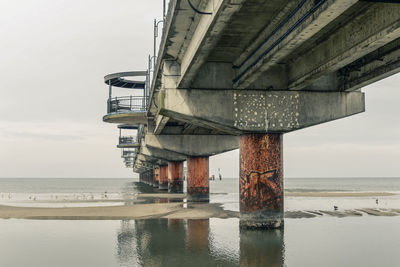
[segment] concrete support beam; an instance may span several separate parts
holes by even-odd
[[[296,90],[302,89],[310,85],[316,79],[328,73],[331,73],[351,63],[400,37],[400,4],[381,4],[374,4],[367,10],[358,16],[339,28],[326,39],[313,47],[299,57],[295,58],[288,67],[289,89]]]
[[[183,183],[184,185],[183,178],[183,163],[182,161],[180,162],[169,162],[168,165],[168,192],[173,193],[183,193]]]
[[[358,0],[330,0],[326,1],[321,4],[313,0],[307,0],[293,16],[289,17],[287,22],[280,27],[275,27],[276,31],[273,35],[269,36],[273,30],[267,27],[264,33],[261,34],[262,37],[256,40],[256,44],[251,45],[254,47],[261,46],[256,50],[245,51],[245,55],[241,55],[235,65],[240,67],[237,70],[237,75],[234,81],[234,87],[240,89],[248,88],[253,83],[266,71],[281,61],[301,45],[348,9],[358,2]],[[245,61],[244,58],[250,58]]]
[[[284,213],[283,200],[284,202],[283,175],[282,134],[249,134],[241,136],[240,153],[240,228],[263,228],[270,229],[283,227]]]
[[[136,170],[140,173],[145,172],[143,171],[149,170],[153,168],[153,164],[148,162],[144,157],[139,157],[139,155],[138,155],[135,162],[134,166],[134,170]]]
[[[195,202],[209,202],[209,157],[187,157],[187,197],[188,201]]]
[[[169,120],[169,118],[161,115],[159,116],[157,116],[156,120],[156,124],[154,132],[154,134],[160,134],[168,122]]]
[[[167,163],[167,161],[157,158],[153,156],[151,156],[144,154],[138,154],[136,159],[147,164],[156,165],[168,164]]]
[[[168,165],[164,165],[166,166],[160,166],[160,170],[159,189],[162,190],[168,190]]]
[[[186,160],[186,156],[185,155],[170,151],[168,151],[151,147],[147,146],[145,141],[143,144],[142,142],[141,152],[139,152],[143,155],[158,159],[162,161],[161,163],[165,163],[162,165],[164,165],[169,161],[182,161]]]
[[[339,90],[345,91],[353,91],[377,81],[385,78],[397,73],[400,72],[400,38],[380,48],[337,71],[336,76],[340,78],[341,83],[340,84]]]
[[[220,0],[216,0],[212,1],[205,1],[204,9],[213,14],[209,15],[195,15],[201,17],[196,27],[193,31],[189,31],[186,37],[190,42],[182,50],[180,59],[181,69],[180,77],[177,84],[177,88],[184,87],[182,88],[189,87],[200,68],[205,62],[208,56],[217,43],[222,32],[229,22],[233,14],[240,10],[242,4],[245,0],[226,1]]]
[[[177,90],[169,89],[162,92],[163,97],[159,103],[159,113],[175,119],[208,128],[214,129],[231,134],[239,134],[249,132],[269,133],[274,132],[284,133],[342,118],[365,111],[364,93],[359,92],[344,92],[272,91],[250,90],[241,91],[233,90],[207,90],[181,89]],[[203,145],[197,148],[202,149]]]
[[[157,149],[161,149],[169,152],[173,152],[186,155],[187,156],[209,156],[233,150],[239,147],[239,136],[223,135],[156,135],[148,133],[146,136],[146,146]]]

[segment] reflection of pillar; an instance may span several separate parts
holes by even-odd
[[[187,193],[188,201],[209,201],[209,157],[187,157]]]
[[[284,266],[284,244],[283,227],[282,229],[259,230],[254,230],[240,229],[240,266]]]
[[[240,151],[240,226],[246,228],[278,228],[283,226],[283,175],[282,152],[282,134],[249,134],[241,136]]]
[[[186,240],[188,248],[196,250],[207,250],[209,244],[208,240],[209,234],[209,219],[188,219],[187,222],[187,235]]]
[[[158,167],[154,168],[154,181],[153,186],[154,188],[158,188],[159,186],[159,179],[160,169],[161,168]]]
[[[183,193],[183,162],[169,162],[168,165],[168,191],[171,193]]]
[[[117,241],[117,253],[118,257],[121,262],[125,262],[127,263],[132,262],[134,255],[130,252],[135,249],[135,243],[137,242],[135,232],[134,221],[126,220],[122,220],[120,229],[118,230]]]
[[[159,189],[162,190],[168,190],[168,166],[160,166],[159,185]]]
[[[183,228],[183,221],[184,223],[183,219],[168,219],[168,230],[178,230],[182,228]]]

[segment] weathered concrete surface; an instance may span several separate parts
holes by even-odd
[[[225,135],[155,135],[147,132],[146,139],[146,145],[153,148],[162,149],[166,151],[170,151],[182,154],[189,156],[208,156],[233,150],[239,148],[239,137],[235,136]]]
[[[121,113],[112,113],[108,114],[103,117],[103,121],[109,123],[127,124],[132,125],[147,124],[147,120],[148,121],[146,112],[125,112]]]
[[[352,19],[347,24],[343,25],[330,34],[328,38],[314,46],[306,52],[294,58],[293,62],[288,65],[288,77],[290,89],[302,89],[313,81],[325,74],[333,72],[354,62],[369,53],[378,49],[383,46],[400,37],[400,6],[397,4],[376,4]]]
[[[169,162],[168,165],[168,192],[173,193],[183,193],[183,187],[184,183],[183,178],[183,161],[179,162]]]
[[[364,94],[360,92],[306,92],[245,90],[246,91],[228,90],[199,90],[183,89],[175,90],[170,89],[163,91],[159,102],[160,114],[197,124],[233,134],[239,134],[245,132],[288,132],[330,121],[363,112],[365,108]]]
[[[283,163],[282,134],[249,134],[241,136],[240,153],[240,227],[244,228],[279,228],[283,227],[284,206],[283,205],[284,198],[283,193]]]
[[[186,156],[178,153],[173,152],[155,148],[147,146],[145,141],[142,146],[141,145],[140,154],[154,158],[160,159],[164,162],[173,161],[182,161],[186,160]]]
[[[205,201],[209,201],[209,157],[187,157],[187,195],[188,201],[197,202]]]
[[[252,48],[258,46],[260,49],[250,49],[241,55],[235,65],[239,66],[236,77],[234,81],[236,88],[247,88],[261,76],[266,71],[281,61],[297,48],[327,25],[338,17],[345,11],[359,1],[357,0],[337,0],[335,1],[326,1],[320,6],[314,10],[314,8],[318,2],[314,1],[306,1],[292,17],[288,17],[288,21],[283,25],[271,36],[266,41],[262,42],[274,29],[267,26],[264,30],[263,34],[254,43],[249,46]],[[246,61],[242,60],[246,57],[251,57]]]

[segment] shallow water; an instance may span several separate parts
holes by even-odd
[[[399,266],[400,258],[400,232],[398,228],[400,224],[400,217],[378,217],[370,216],[337,218],[325,215],[316,218],[300,219],[286,219],[284,230],[276,231],[239,231],[239,219],[220,219],[192,220],[170,219],[135,220],[34,220],[0,219],[0,267],[29,266],[108,266],[301,266]],[[133,198],[140,192],[152,192],[151,188],[143,187],[128,179],[24,179],[20,180],[8,179],[0,179],[0,204],[26,206],[73,206],[134,205]],[[293,192],[355,192],[400,192],[400,179],[364,179],[352,178],[348,180],[338,179],[285,179],[286,189]],[[369,208],[400,208],[400,195],[380,197],[377,205],[375,197],[285,197],[285,210],[332,210],[333,205],[339,206],[339,210],[344,209]],[[238,179],[225,179],[210,182],[211,195],[209,200],[214,203],[222,203],[226,209],[238,210]]]
[[[325,217],[308,219],[286,219],[284,231],[239,231],[238,219],[176,220],[161,219],[155,220],[115,221],[51,221],[29,220],[0,220],[0,266],[10,267],[29,266],[164,266],[371,266],[399,266],[400,234],[398,227],[400,223],[400,217],[390,217],[336,218]]]
[[[131,205],[137,194],[154,192],[149,187],[138,185],[134,180],[128,179],[48,179],[39,178],[19,179],[4,179],[0,180],[0,205],[6,205],[32,207],[64,207],[97,206]],[[395,196],[379,197],[379,205],[376,204],[376,197],[343,197],[337,198],[315,197],[285,197],[285,210],[293,210],[316,209],[330,210],[334,206],[338,206],[342,209],[369,208],[400,208],[400,178],[300,178],[292,179],[285,179],[285,190],[289,192],[394,192]],[[222,203],[224,208],[235,211],[239,211],[239,179],[225,179],[221,180],[210,181],[210,203]]]

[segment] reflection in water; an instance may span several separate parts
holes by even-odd
[[[132,252],[137,250],[136,249],[136,238],[134,228],[134,221],[127,220],[123,220],[122,222],[121,220],[121,227],[118,233],[117,240],[117,253],[119,261],[122,264],[126,264],[124,263],[130,264],[137,263],[137,261],[136,257],[132,257]]]
[[[283,229],[277,230],[250,230],[240,229],[240,266],[266,266],[275,267],[284,266],[284,242]]]
[[[187,221],[186,244],[188,249],[199,252],[200,251],[206,252],[208,255],[209,235],[209,219],[200,219],[198,220],[187,220]]]
[[[240,230],[240,241],[236,236],[233,240],[229,231],[221,235],[221,230],[216,232],[218,221],[213,219],[192,220],[172,219],[153,219],[149,220],[122,221],[118,235],[117,256],[121,266],[217,266],[284,266],[284,251],[283,230],[267,231]],[[227,247],[233,248],[229,242],[237,242],[234,250],[227,253]],[[238,228],[238,220],[229,220],[222,223],[232,223]]]

